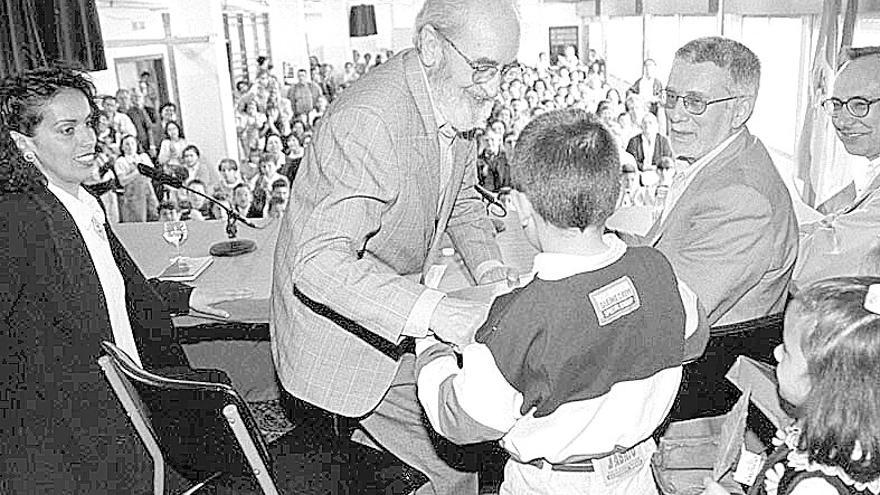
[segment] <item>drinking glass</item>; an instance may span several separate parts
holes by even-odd
[[[170,221],[164,222],[163,237],[166,242],[175,246],[177,250],[177,257],[172,259],[178,262],[181,258],[181,245],[186,241],[188,234],[187,226],[185,222],[181,221]]]

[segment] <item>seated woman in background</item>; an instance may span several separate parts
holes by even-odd
[[[154,167],[149,157],[144,153],[139,152],[137,139],[131,135],[127,135],[122,139],[121,154],[116,160],[114,167],[120,184],[124,189],[120,204],[120,222],[142,222],[155,220],[158,202],[150,180],[138,172],[138,163]]]
[[[14,75],[0,81],[0,295],[0,395],[3,404],[0,425],[0,493],[147,493],[152,491],[152,462],[98,366],[102,340],[112,341],[145,369],[161,373],[173,369],[176,376],[203,376],[192,370],[178,341],[169,312],[185,313],[191,309],[226,318],[226,312],[211,307],[213,303],[249,296],[248,290],[209,291],[177,283],[146,279],[108,225],[100,202],[81,186],[92,177],[98,164],[96,153],[94,87],[82,73],[64,68],[45,68]],[[162,416],[152,418],[159,436],[167,435],[173,418]],[[172,464],[176,453],[168,452]]]
[[[661,160],[665,157],[672,158],[672,150],[669,142],[667,138],[659,133],[659,123],[657,117],[651,113],[647,113],[642,117],[641,126],[641,133],[631,138],[627,144],[626,151],[632,155],[635,159],[639,170],[643,171],[656,170],[659,166]]]
[[[220,160],[218,164],[219,178],[218,184],[214,188],[214,192],[221,191],[225,193],[226,197],[231,197],[233,191],[236,186],[244,182],[240,172],[238,163],[233,158],[225,158]]]

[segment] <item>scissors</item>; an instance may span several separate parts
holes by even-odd
[[[486,207],[488,213],[499,218],[503,218],[507,215],[507,211],[506,207],[496,194],[486,189],[478,184],[474,184],[474,188],[487,203]]]

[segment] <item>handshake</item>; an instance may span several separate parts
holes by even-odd
[[[431,317],[429,327],[436,339],[459,349],[473,342],[476,331],[481,327],[486,320],[494,297],[520,285],[521,279],[519,272],[509,267],[499,266],[488,271],[480,278],[479,282],[482,287],[493,285],[488,291],[482,291],[479,297],[465,299],[451,294],[440,301]]]

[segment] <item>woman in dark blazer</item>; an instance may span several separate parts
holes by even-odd
[[[659,124],[657,118],[651,113],[647,113],[642,119],[641,126],[642,132],[629,140],[625,150],[635,158],[639,171],[654,170],[658,168],[663,157],[673,157],[673,155],[670,144],[667,138],[659,133]],[[650,158],[646,160],[645,151],[647,149],[652,150]]]
[[[171,315],[194,309],[222,316],[223,312],[209,307],[216,302],[247,296],[248,291],[200,291],[179,283],[146,280],[97,209],[89,224],[61,198],[94,205],[81,185],[97,167],[93,121],[98,112],[94,102],[94,87],[79,72],[50,67],[0,80],[0,493],[150,493],[152,463],[97,364],[102,340],[116,341],[122,327],[129,328],[137,354],[145,369],[182,375],[192,372],[172,324]],[[106,277],[116,268],[123,284],[111,285]],[[126,315],[130,325],[119,325]]]

